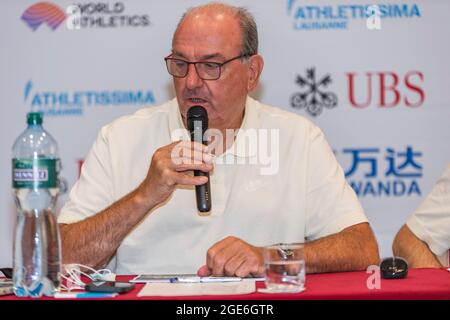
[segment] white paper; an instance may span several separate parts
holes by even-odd
[[[232,282],[218,283],[214,282],[210,283],[147,283],[142,290],[138,293],[138,297],[151,296],[181,296],[214,295],[230,295],[249,294],[255,292],[256,288],[254,281],[240,281],[238,282]]]
[[[190,283],[205,282],[226,282],[249,281],[264,281],[264,277],[255,278],[253,277],[242,278],[238,277],[219,277],[211,276],[201,277],[194,274],[169,274],[171,275],[165,274],[158,275],[154,274],[155,275],[138,275],[129,282],[136,283],[167,283],[186,282]]]

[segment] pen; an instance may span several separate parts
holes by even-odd
[[[169,279],[170,283],[197,283],[201,282],[201,278],[199,277],[192,277],[188,276],[190,277],[177,277],[171,278]]]
[[[242,278],[238,277],[173,277],[175,278],[170,278],[169,281],[171,283],[202,283],[221,282],[237,282],[242,281]]]
[[[77,293],[56,293],[53,298],[111,298],[117,296],[117,293],[100,293],[81,292]]]

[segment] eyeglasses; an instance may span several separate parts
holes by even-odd
[[[178,78],[182,78],[186,77],[189,71],[189,65],[193,64],[199,77],[204,80],[216,80],[220,78],[223,66],[235,60],[250,56],[252,56],[248,54],[243,54],[228,60],[222,63],[203,61],[194,62],[190,62],[180,59],[173,58],[169,56],[165,58],[165,60],[168,72],[173,76]]]

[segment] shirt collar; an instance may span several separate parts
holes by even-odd
[[[257,146],[250,146],[250,142],[248,138],[248,129],[256,130],[259,129],[257,111],[257,101],[247,96],[244,118],[240,129],[239,130],[234,143],[222,156],[230,154],[236,157],[246,158],[256,156]],[[182,118],[176,98],[169,102],[169,127],[171,135],[171,141],[174,142],[182,140],[190,140],[190,135],[188,131],[185,127]]]
[[[182,140],[190,140],[190,135],[188,131],[185,127],[182,118],[176,98],[169,102],[169,126],[171,137],[171,141],[174,142]]]

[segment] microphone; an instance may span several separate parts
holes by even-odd
[[[202,143],[207,146],[207,141],[203,139],[205,131],[208,129],[208,118],[207,111],[201,106],[193,106],[188,110],[187,117],[187,125],[191,135],[191,141]],[[208,182],[204,184],[195,187],[196,191],[196,195],[197,207],[202,216],[206,216],[211,209],[211,197],[210,188],[209,173],[198,170],[194,170],[194,176],[204,176],[208,177]]]

